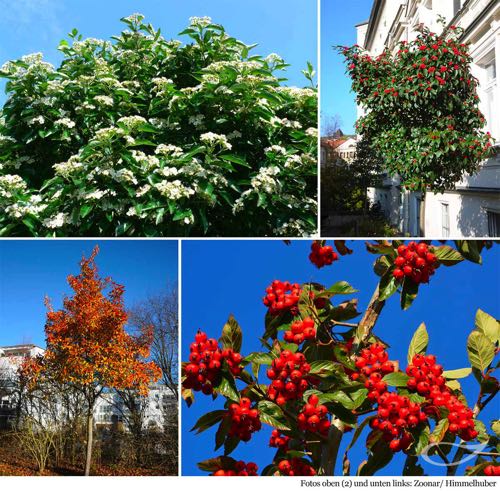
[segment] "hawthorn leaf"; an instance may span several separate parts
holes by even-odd
[[[383,377],[382,381],[384,381],[388,386],[395,387],[406,387],[408,381],[410,377],[405,373],[401,372],[394,372],[388,374]]]
[[[475,321],[475,325],[478,331],[482,332],[493,343],[500,343],[500,322],[496,319],[490,315],[480,309],[477,310]]]
[[[216,410],[207,413],[200,417],[193,427],[192,427],[190,431],[196,431],[196,434],[199,434],[213,426],[222,420],[228,413],[224,410]]]
[[[440,264],[447,266],[452,266],[464,260],[464,258],[459,251],[447,245],[441,245],[443,246],[434,247],[432,251],[436,256]]]
[[[241,328],[238,323],[231,314],[229,318],[224,326],[222,331],[222,335],[220,340],[224,349],[231,349],[236,352],[240,352],[242,344],[242,332]]]
[[[482,372],[484,372],[489,366],[495,355],[495,346],[486,335],[479,331],[473,331],[469,336],[467,342],[467,353],[472,366]]]
[[[443,376],[447,379],[451,380],[465,378],[471,374],[472,373],[472,369],[471,367],[467,367],[465,368],[458,369],[452,370],[448,370],[443,372]]]
[[[424,323],[422,323],[417,329],[414,334],[410,343],[408,351],[407,359],[408,363],[411,363],[414,355],[417,354],[425,354],[427,346],[429,341],[429,337]]]

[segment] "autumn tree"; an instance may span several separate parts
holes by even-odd
[[[89,476],[92,456],[93,430],[93,415],[96,401],[105,389],[135,389],[141,394],[147,394],[150,382],[158,380],[161,375],[161,371],[154,362],[145,360],[149,357],[152,337],[151,326],[142,325],[140,334],[135,336],[128,334],[125,329],[128,318],[123,301],[124,287],[116,283],[110,278],[100,278],[95,262],[95,258],[99,250],[96,246],[89,258],[83,258],[80,264],[81,270],[78,276],[68,276],[68,283],[74,292],[73,296],[64,298],[61,310],[54,310],[49,299],[45,299],[48,310],[45,330],[47,347],[43,356],[34,359],[24,368],[30,375],[33,381],[47,377],[73,386],[85,397],[87,434],[86,451],[85,474]]]

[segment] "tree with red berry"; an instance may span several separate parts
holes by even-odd
[[[404,242],[395,240],[367,243],[367,251],[376,255],[374,271],[380,278],[366,310],[358,313],[356,299],[335,303],[336,296],[354,294],[357,290],[343,280],[328,287],[315,283],[296,284],[275,279],[267,289],[263,301],[268,310],[261,342],[264,350],[241,356],[242,330],[232,315],[224,327],[220,340],[210,339],[202,332],[197,333],[182,371],[183,397],[189,407],[194,401],[194,393],[200,391],[213,397],[225,397],[224,407],[202,415],[191,430],[201,433],[217,425],[214,450],[223,449],[223,455],[200,462],[198,468],[217,476],[257,474],[254,462],[237,461],[230,456],[241,442],[252,442],[253,436],[267,425],[272,428],[268,446],[276,449],[273,461],[259,472],[263,475],[299,476],[333,475],[341,457],[343,475],[372,475],[387,465],[398,452],[406,455],[403,475],[421,475],[421,458],[440,459],[447,467],[447,475],[455,475],[458,466],[472,450],[467,444],[481,444],[481,451],[475,452],[473,465],[467,467],[467,475],[496,475],[499,467],[500,421],[492,421],[490,431],[480,417],[482,411],[498,394],[500,382],[493,376],[500,350],[500,322],[481,310],[477,311],[475,326],[468,338],[467,350],[470,366],[458,369],[443,366],[432,353],[428,353],[429,334],[423,322],[416,330],[409,345],[406,362],[391,358],[389,344],[375,334],[376,323],[386,303],[395,294],[399,292],[402,310],[409,309],[423,284],[432,283],[431,274],[447,274],[440,267],[454,266],[465,260],[480,263],[482,252],[493,245],[487,241],[455,241],[452,245],[427,242]],[[341,240],[330,246],[323,241],[313,241],[309,260],[317,266],[324,256],[330,258],[335,247],[337,257],[352,253]],[[351,469],[349,453],[366,429],[368,433],[365,442],[367,457],[356,469]],[[473,375],[480,385],[475,403],[466,400],[458,380]],[[340,453],[341,444],[352,430],[352,435],[342,457]]]
[[[376,57],[372,57],[359,46],[337,48],[345,58],[347,69],[358,102],[367,112],[356,124],[357,133],[372,146],[374,152],[383,158],[385,166],[391,175],[399,175],[404,186],[409,190],[442,192],[447,189],[452,189],[467,174],[473,174],[478,171],[480,162],[491,155],[491,136],[483,131],[485,119],[478,106],[479,100],[477,93],[478,82],[471,73],[470,65],[472,60],[467,45],[459,41],[462,29],[451,26],[438,35],[423,27],[413,42],[402,41],[394,53],[386,50]]]

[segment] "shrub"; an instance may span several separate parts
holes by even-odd
[[[168,41],[138,14],[122,19],[128,28],[110,41],[83,39],[76,29],[58,47],[65,57],[58,69],[43,61],[41,54],[29,55],[3,65],[0,75],[7,78],[8,97],[0,118],[0,233],[4,235],[142,235],[151,236],[220,235],[309,235],[316,229],[316,129],[317,97],[315,88],[286,87],[275,73],[289,66],[278,55],[250,56],[251,47],[227,35],[223,27],[206,18],[192,18],[189,27],[181,33],[193,42]],[[304,74],[312,82],[314,73],[310,64]]]

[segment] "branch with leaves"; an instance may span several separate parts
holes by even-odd
[[[377,320],[385,305],[395,293],[399,293],[401,309],[408,309],[416,299],[422,283],[429,283],[440,266],[455,266],[466,259],[480,264],[482,252],[493,245],[489,241],[456,241],[453,245],[424,242],[378,241],[367,244],[367,250],[377,255],[373,270],[380,278],[367,309],[359,313],[357,299],[336,302],[337,297],[353,295],[357,290],[343,280],[328,287],[315,283],[295,284],[276,280],[267,288],[263,303],[268,307],[263,335],[260,340],[264,350],[241,356],[243,332],[234,318],[230,317],[219,340],[209,338],[199,330],[190,346],[190,358],[182,366],[182,395],[189,407],[193,403],[195,391],[214,398],[225,397],[224,407],[201,416],[192,430],[201,433],[216,425],[215,450],[223,449],[223,455],[199,463],[199,468],[214,475],[255,475],[255,463],[237,461],[230,456],[240,443],[249,441],[265,424],[273,428],[269,445],[277,449],[273,461],[261,471],[261,475],[332,475],[336,469],[341,442],[353,430],[353,435],[343,456],[342,469],[344,475],[351,475],[351,464],[348,453],[359,441],[364,429],[370,428],[365,444],[368,458],[357,467],[356,475],[372,475],[387,465],[398,451],[407,454],[403,475],[419,475],[423,473],[419,458],[436,456],[448,464],[451,473],[470,450],[465,442],[477,441],[484,445],[467,471],[468,475],[493,475],[498,469],[499,422],[492,422],[492,434],[478,417],[481,411],[498,393],[499,382],[493,375],[500,342],[500,323],[487,313],[478,309],[475,328],[468,338],[467,350],[471,366],[458,369],[445,369],[427,349],[429,336],[424,323],[417,329],[409,345],[406,368],[397,360],[390,360],[386,342],[375,335]],[[312,244],[310,260],[319,267],[332,264],[333,248],[319,240]],[[469,407],[458,380],[472,374],[480,385],[477,402]],[[337,256],[352,253],[342,241],[336,241]],[[458,438],[460,443],[454,457],[448,455]]]

